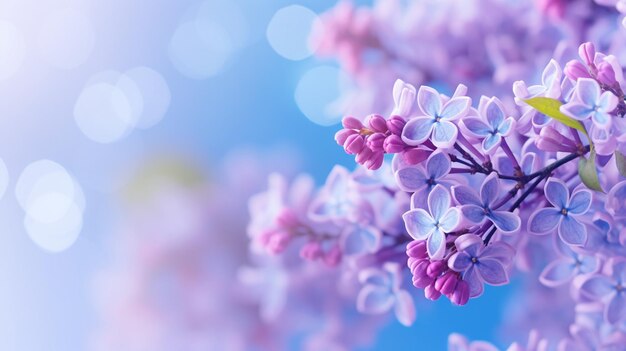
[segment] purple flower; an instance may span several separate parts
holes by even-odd
[[[580,291],[583,296],[595,300],[605,302],[605,308],[604,313],[606,321],[613,324],[626,319],[626,261],[623,259],[612,259],[601,274],[595,274],[585,280],[580,287]]]
[[[446,148],[450,147],[455,143],[458,133],[457,126],[451,122],[466,115],[469,110],[471,102],[471,98],[464,96],[454,97],[443,104],[442,99],[436,90],[427,86],[421,86],[418,92],[418,105],[421,111],[424,115],[410,119],[405,126],[402,132],[402,138],[405,143],[409,145],[416,146],[421,144],[430,138],[433,144],[440,148]]]
[[[406,326],[410,326],[415,321],[415,308],[413,300],[410,294],[401,287],[402,283],[401,268],[397,263],[386,262],[381,269],[375,268],[368,268],[359,272],[359,281],[364,284],[357,297],[357,308],[360,312],[370,314],[381,314],[386,312],[393,308],[396,316],[400,323]]]
[[[515,121],[512,117],[506,118],[501,102],[494,96],[487,104],[484,118],[472,117],[463,119],[462,122],[471,135],[482,140],[482,147],[484,152],[489,153],[493,153],[500,144],[503,137],[508,136],[513,129]]]
[[[502,233],[511,233],[517,231],[521,225],[521,221],[518,215],[507,211],[500,211],[495,208],[497,204],[499,190],[499,180],[496,173],[492,173],[485,178],[480,190],[480,199],[475,191],[467,186],[456,186],[452,188],[452,192],[455,199],[461,205],[461,210],[465,218],[469,221],[476,224],[481,224],[485,219],[489,219]]]
[[[450,269],[463,274],[463,279],[469,284],[470,290],[470,297],[476,297],[481,295],[483,291],[483,283],[494,285],[503,285],[508,283],[509,279],[505,267],[509,265],[511,259],[515,252],[513,248],[504,242],[499,241],[485,247],[481,238],[474,234],[464,234],[455,240],[455,244],[457,252],[451,256],[448,262]]]
[[[540,282],[546,286],[551,287],[555,287],[563,285],[571,281],[574,277],[595,272],[598,268],[600,263],[596,256],[585,255],[577,252],[571,249],[559,241],[556,243],[557,251],[562,255],[547,265],[542,272],[539,278]]]
[[[540,234],[546,234],[551,232],[558,227],[558,234],[562,241],[570,245],[574,245],[581,246],[585,244],[587,239],[587,231],[584,225],[579,222],[576,218],[585,214],[591,206],[592,195],[589,190],[583,189],[576,191],[571,197],[568,189],[566,185],[563,181],[556,179],[549,179],[546,183],[544,188],[545,198],[555,207],[542,208],[533,213],[530,217],[528,229],[531,233]]]
[[[412,112],[416,97],[416,90],[414,86],[410,84],[406,83],[399,78],[395,83],[393,89],[393,96],[395,107],[391,114],[392,116],[395,115],[401,116],[406,118]]]
[[[561,111],[569,116],[578,120],[584,120],[590,117],[596,126],[603,129],[608,129],[611,125],[611,113],[616,107],[618,103],[618,98],[612,93],[608,91],[602,93],[601,89],[596,80],[589,78],[582,78],[578,80],[575,88],[574,97],[571,101],[561,107]]]
[[[446,189],[441,185],[437,185],[431,192],[428,197],[428,203],[429,213],[423,209],[413,209],[405,213],[403,217],[407,231],[415,240],[427,240],[427,252],[432,260],[439,260],[444,257],[446,240],[445,233],[453,231],[460,222],[461,218],[460,211],[455,207],[451,207],[451,200],[450,195]]]
[[[449,158],[446,153],[440,152],[433,152],[426,161],[425,170],[419,166],[409,166],[401,169],[396,172],[395,175],[398,185],[402,190],[409,192],[420,193],[427,189],[428,193],[435,185],[439,184],[444,177],[449,174],[451,167],[451,163]]]

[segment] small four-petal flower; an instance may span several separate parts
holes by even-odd
[[[612,93],[608,91],[602,92],[600,86],[596,80],[589,78],[579,78],[575,88],[574,97],[571,101],[561,107],[561,111],[567,115],[578,120],[584,120],[590,117],[595,126],[604,129],[610,128],[611,124],[611,113],[616,107],[618,103],[618,98]]]
[[[474,117],[465,118],[461,121],[469,133],[477,139],[482,139],[482,148],[485,153],[493,153],[502,141],[502,138],[508,136],[514,128],[515,121],[512,116],[507,118],[501,105],[500,101],[496,98],[492,98],[487,104],[484,118]]]

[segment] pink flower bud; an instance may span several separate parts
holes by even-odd
[[[342,257],[342,253],[340,248],[338,245],[334,245],[324,256],[323,259],[326,264],[330,267],[336,267],[341,261]]]
[[[368,125],[369,123],[370,128],[376,132],[384,133],[388,131],[388,129],[386,121],[382,116],[378,115],[371,115],[368,120]]]
[[[580,58],[581,58],[584,63],[590,66],[592,66],[594,61],[595,53],[595,48],[592,42],[587,42],[580,45],[578,50]]]
[[[384,152],[384,144],[386,137],[383,133],[376,133],[372,135],[370,135],[367,139],[367,145],[372,151],[377,152]]]
[[[464,305],[468,302],[469,298],[469,286],[467,282],[463,280],[459,280],[457,284],[456,288],[450,299],[454,304],[459,305]]]
[[[612,66],[609,62],[604,61],[600,63],[599,62],[597,76],[599,82],[606,85],[610,86],[616,83],[615,71]]]
[[[300,251],[300,255],[303,259],[310,260],[314,260],[320,258],[322,255],[322,251],[320,243],[316,241],[310,241],[303,246]]]
[[[413,148],[407,150],[403,152],[403,157],[407,164],[412,165],[416,165],[424,161],[430,156],[431,152],[427,150],[421,149]]]
[[[340,129],[335,135],[335,141],[336,141],[338,145],[343,146],[346,142],[346,141],[349,136],[358,134],[359,133],[354,130],[350,129]]]
[[[411,258],[424,259],[428,257],[426,246],[426,242],[422,240],[418,241],[419,240],[415,240],[408,243],[407,246],[406,251],[407,255]]]
[[[355,158],[356,162],[360,164],[365,164],[373,155],[373,151],[366,146],[364,146]]]
[[[275,232],[270,236],[266,246],[267,250],[272,254],[280,254],[285,250],[291,239],[289,233],[281,231],[277,231],[279,232]]]
[[[384,159],[384,153],[382,152],[374,152],[372,155],[364,164],[365,167],[371,170],[375,170],[380,168],[382,166]]]
[[[384,140],[384,142],[383,147],[385,151],[386,152],[392,154],[401,152],[407,148],[407,146],[404,142],[400,136],[393,134],[389,136]]]
[[[447,296],[451,296],[455,292],[458,281],[458,275],[452,271],[448,271],[445,273],[435,281],[435,288],[443,294]]]
[[[293,210],[288,208],[283,208],[279,213],[276,218],[277,224],[284,228],[292,228],[297,227],[300,223],[300,222],[297,215]]]
[[[426,271],[430,262],[427,260],[420,260],[414,267],[413,272],[412,270],[413,276],[413,285],[418,288],[424,288],[432,283],[435,280],[426,274]]]
[[[575,81],[581,78],[592,78],[588,71],[586,67],[579,61],[575,60],[571,60],[565,65],[564,72],[567,77]]]
[[[394,116],[387,120],[386,122],[388,129],[392,134],[400,136],[404,127],[406,123],[406,122],[403,117],[398,116]]]
[[[346,140],[345,144],[343,145],[347,153],[352,154],[356,154],[362,151],[365,146],[365,141],[363,136],[359,134],[353,134],[355,135],[350,135]]]
[[[348,116],[343,118],[342,123],[343,127],[347,129],[351,129],[358,130],[362,129],[364,127],[362,123],[359,119],[356,118],[351,116]]]
[[[434,284],[430,284],[425,288],[424,293],[425,297],[430,300],[436,300],[440,298],[441,294],[436,288],[435,290]]]
[[[427,275],[432,278],[435,278],[439,276],[447,267],[447,263],[445,261],[439,260],[441,261],[435,261],[430,264],[427,269]]]

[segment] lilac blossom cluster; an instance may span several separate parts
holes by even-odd
[[[314,27],[310,39],[319,59],[334,59],[351,78],[340,100],[344,113],[361,116],[374,112],[379,113],[387,112],[394,105],[388,93],[398,78],[417,86],[429,84],[446,89],[459,83],[471,84],[473,98],[499,90],[501,100],[507,104],[511,103],[510,85],[516,80],[532,77],[549,58],[564,59],[570,57],[577,44],[586,41],[600,42],[603,49],[624,50],[624,35],[615,32],[620,26],[620,12],[626,8],[621,0],[537,0],[533,1],[473,0],[460,2],[453,0],[422,0],[418,1],[376,0],[372,6],[356,5],[351,1],[343,0],[323,14]],[[484,16],[485,9],[496,16]]]
[[[535,277],[545,289],[564,289],[573,315],[560,321],[563,331],[541,335],[532,330],[526,347],[514,342],[507,350],[623,350],[626,340],[626,142],[625,104],[623,70],[616,56],[599,53],[589,41],[579,46],[579,58],[563,64],[553,59],[546,64],[539,83],[519,81],[513,83],[514,106],[509,106],[497,97],[481,96],[476,104],[468,94],[468,88],[460,84],[450,97],[429,86],[416,87],[397,79],[391,93],[395,107],[387,117],[374,114],[365,118],[345,117],[335,139],[360,164],[353,173],[336,165],[322,188],[315,191],[311,183],[298,180],[291,185],[271,181],[269,190],[250,200],[252,220],[249,231],[254,246],[275,254],[294,246],[305,260],[320,260],[350,276],[357,276],[362,284],[355,303],[361,313],[394,312],[400,322],[407,325],[414,321],[415,311],[412,295],[415,291],[402,277],[399,267],[407,267],[414,287],[422,290],[426,299],[437,300],[443,295],[454,304],[463,305],[483,294],[485,285],[504,286],[516,270]],[[498,350],[486,342],[470,342],[461,335],[451,334],[449,350]]]

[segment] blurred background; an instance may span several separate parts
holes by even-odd
[[[218,313],[213,309],[225,295],[224,284],[236,279],[255,280],[255,275],[240,268],[251,264],[246,255],[247,198],[265,187],[270,171],[311,173],[319,185],[336,163],[353,169],[354,161],[332,140],[341,116],[336,104],[346,76],[335,62],[316,59],[308,36],[318,15],[335,5],[335,1],[151,0],[0,0],[0,115],[5,124],[0,131],[0,220],[4,245],[0,245],[0,350],[177,350],[282,349],[250,341],[240,329],[251,329],[263,311],[253,306],[244,318],[227,303]],[[460,332],[472,339],[497,339],[506,299],[515,285],[487,290],[486,296],[462,308],[450,306],[447,300],[418,305],[417,323],[409,329],[390,319],[381,324],[375,337],[359,346],[362,350],[443,350],[449,332]],[[267,329],[263,337],[289,340],[281,347],[300,350],[298,338]],[[231,333],[232,339],[221,344],[201,337],[219,333],[216,324],[222,324],[221,336]],[[261,294],[270,294],[271,288],[261,286]],[[189,314],[202,323],[190,325]],[[141,303],[152,297],[149,309]],[[318,324],[332,323],[322,317]]]

